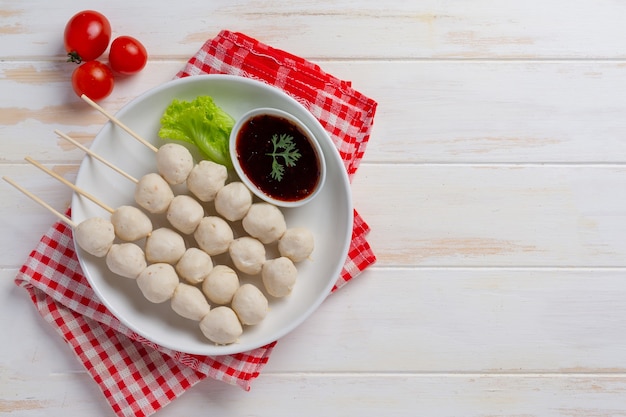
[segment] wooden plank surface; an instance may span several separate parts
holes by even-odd
[[[221,0],[212,2],[96,1],[88,6],[107,13],[116,33],[136,36],[147,44],[152,56],[144,72],[122,81],[103,105],[114,112],[143,92],[172,78],[192,53],[222,28],[242,31],[265,42],[312,60],[379,102],[372,139],[352,186],[355,206],[372,228],[369,239],[378,259],[376,265],[328,299],[310,319],[278,343],[267,367],[248,393],[216,381],[203,381],[156,416],[198,415],[301,416],[385,415],[484,416],[614,416],[626,415],[626,307],[626,197],[626,80],[626,56],[623,45],[626,3],[607,0],[544,1],[376,1],[262,2]],[[106,120],[73,96],[68,83],[73,66],[63,61],[62,27],[78,6],[68,1],[0,2],[0,176],[10,175],[62,211],[70,203],[71,191],[22,160],[29,154],[73,182],[83,154],[62,144],[52,133],[55,128],[70,133],[87,146]],[[55,332],[37,314],[24,291],[13,284],[13,276],[54,217],[4,183],[0,203],[0,324],[6,341],[0,349],[0,416],[107,416],[112,414],[98,389]]]
[[[382,2],[374,0],[347,1],[289,2],[214,1],[208,6],[205,1],[193,0],[175,4],[155,3],[151,7],[142,2],[95,2],[91,5],[108,16],[116,33],[127,33],[143,39],[154,52],[154,58],[186,57],[197,50],[198,45],[224,28],[262,36],[270,44],[308,57],[320,59],[366,58],[387,59],[468,59],[485,58],[508,59],[589,59],[626,58],[620,41],[626,9],[624,3],[608,0],[583,0],[546,2],[539,0],[503,0],[496,3],[486,0],[468,2],[456,0],[400,1]],[[26,3],[7,2],[3,5],[0,32],[6,41],[4,56],[20,59],[32,57],[58,58],[62,51],[62,33],[65,23],[77,10],[75,6],[53,4],[41,0],[31,0]]]

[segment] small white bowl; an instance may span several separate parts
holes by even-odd
[[[317,140],[308,127],[298,119],[289,113],[275,108],[258,108],[247,112],[235,123],[230,136],[229,149],[233,166],[242,182],[259,198],[274,205],[284,207],[299,207],[309,202],[318,195],[324,184],[326,176],[326,164],[323,152]],[[299,142],[296,147],[301,155],[292,168],[287,167],[283,156],[271,156],[265,146],[274,150],[272,142],[272,136],[286,133],[289,128]],[[281,180],[272,178],[272,160],[284,167],[285,171]],[[249,150],[254,150],[254,154],[247,157],[240,154],[247,142]],[[254,138],[240,138],[240,133],[245,134],[254,129]],[[275,123],[278,127],[268,129],[267,123]],[[251,140],[258,140],[258,144],[250,144]],[[262,130],[259,134],[258,128]],[[246,159],[251,163],[246,163]]]

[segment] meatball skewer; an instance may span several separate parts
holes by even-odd
[[[168,143],[158,148],[139,135],[118,119],[88,97],[84,95],[81,98],[115,124],[156,154],[157,170],[171,185],[186,183],[188,189],[202,202],[209,202],[214,200],[218,191],[225,186],[228,175],[226,167],[213,161],[203,160],[194,165],[192,156],[188,149],[182,145],[173,143]]]
[[[15,182],[7,177],[2,177],[5,181],[12,185],[27,196],[48,210],[66,224],[73,229],[78,243],[81,248],[92,255],[98,257],[105,257],[113,244],[115,237],[112,224],[105,219],[98,217],[89,218],[79,223],[74,222],[74,221],[58,211],[44,201]]]
[[[125,241],[132,242],[146,237],[150,235],[152,231],[152,222],[142,211],[132,206],[121,206],[116,209],[112,208],[91,194],[80,188],[74,184],[30,157],[26,157],[25,160],[40,169],[69,187],[77,193],[87,198],[111,214],[111,222],[114,228],[116,236]]]
[[[141,292],[147,300],[153,303],[161,303],[170,300],[172,310],[181,316],[199,322],[200,330],[208,339],[217,344],[233,344],[244,331],[237,315],[231,308],[223,306],[211,309],[203,293],[196,287],[187,284],[181,283],[175,270],[169,263],[157,263],[147,266],[141,262],[136,262],[135,270],[131,271],[122,270],[113,272],[135,279]],[[9,178],[3,177],[5,181],[48,210],[75,231],[77,240],[84,250],[96,256],[102,257],[107,256],[107,267],[115,269],[125,264],[125,253],[121,256],[116,255],[114,260],[109,254],[126,250],[126,246],[139,248],[133,243],[113,244],[115,237],[112,224],[103,218],[95,217],[87,219],[78,224]],[[80,232],[82,225],[86,226],[84,236],[90,239],[89,245],[81,245]],[[262,319],[256,308],[252,310],[258,316],[251,316],[254,320]]]
[[[76,240],[79,246],[88,253],[94,256],[106,259],[106,264],[113,273],[128,278],[135,279],[147,266],[143,250],[138,245],[129,242],[120,244],[114,243],[115,239],[114,225],[109,221],[100,217],[92,217],[77,223],[57,211],[46,203],[11,180],[5,177],[5,180],[51,212],[73,229]]]
[[[153,213],[163,213],[168,209],[169,205],[174,198],[174,194],[169,184],[157,173],[150,173],[145,175],[139,180],[119,168],[62,132],[55,130],[55,133],[72,144],[99,161],[136,184],[134,196],[137,203],[148,212]]]
[[[85,95],[81,95],[82,99],[105,116],[111,121],[156,154],[157,169],[159,173],[169,184],[174,185],[181,184],[185,182],[191,171],[194,166],[193,158],[190,152],[185,146],[174,143],[168,143],[158,148],[143,138],[114,116]]]

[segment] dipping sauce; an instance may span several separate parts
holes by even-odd
[[[302,200],[314,192],[320,180],[320,162],[316,152],[308,137],[293,123],[288,119],[275,115],[261,114],[252,117],[242,125],[236,139],[236,150],[237,158],[242,170],[252,183],[258,187],[262,192],[277,200],[288,202]],[[288,135],[291,139],[293,147],[289,149],[276,145],[282,135]],[[290,167],[282,154],[287,153],[293,155],[295,149],[300,155]],[[275,164],[280,164],[282,168],[281,178],[277,179],[272,173],[276,174]]]

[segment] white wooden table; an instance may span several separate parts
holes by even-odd
[[[0,174],[10,176],[61,210],[70,203],[71,190],[23,161],[28,154],[73,181],[83,154],[61,144],[52,132],[58,128],[88,143],[105,121],[75,97],[68,82],[73,66],[63,61],[62,34],[66,19],[82,8],[94,8],[107,14],[117,34],[129,34],[145,42],[151,57],[146,70],[118,85],[104,105],[113,112],[145,90],[169,80],[202,43],[223,29],[241,31],[264,42],[312,60],[379,102],[373,137],[353,185],[355,206],[372,227],[370,241],[378,257],[377,264],[329,299],[308,321],[281,341],[250,392],[215,381],[202,382],[156,415],[275,416],[613,416],[626,414],[626,48],[626,2],[603,0],[473,0],[264,2],[240,0],[216,1],[96,1],[88,3],[2,0],[0,6]],[[112,414],[99,391],[59,337],[41,320],[24,292],[12,283],[18,268],[55,218],[5,183],[0,204],[0,329],[0,414],[14,416],[108,416]]]

